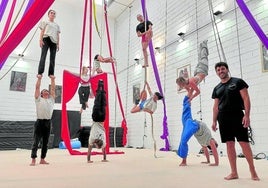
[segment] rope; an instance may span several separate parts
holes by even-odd
[[[38,29],[38,27],[37,27],[34,33],[29,41],[24,49],[21,54],[24,54],[25,50],[26,51],[34,37]],[[1,80],[9,73],[18,62],[20,59],[19,57],[14,63],[8,70],[0,79]]]
[[[255,142],[253,138],[253,135],[251,126],[248,127],[248,132],[249,142],[253,145],[255,145]]]
[[[144,85],[143,90],[145,90],[147,79],[147,67],[144,67]]]
[[[261,152],[262,153],[259,153],[253,157],[253,158],[257,160],[262,159],[266,159],[266,157],[267,157],[265,153]]]
[[[240,44],[240,40],[238,28],[238,19],[237,12],[236,3],[234,2],[235,11],[236,25],[236,30],[238,45],[238,49],[239,57],[238,55],[240,67],[241,78],[243,78],[242,66],[241,53]]]
[[[223,57],[223,61],[226,62],[227,62],[226,59],[222,44],[218,29],[215,17],[213,13],[214,13],[213,9],[212,0],[208,0],[208,2],[211,18],[213,30],[216,44],[219,57],[219,58],[221,62]],[[221,59],[221,56],[218,45],[217,39],[219,40],[219,44],[221,48],[222,56],[223,56]],[[217,36],[216,34],[217,31]]]
[[[202,122],[202,102],[201,97],[202,99],[201,94],[200,92],[199,97],[199,106],[200,108],[198,112],[196,113],[200,115],[200,118],[199,118]],[[197,12],[198,14],[197,5],[197,0],[195,2],[196,19],[196,27],[197,29],[198,27],[198,19]],[[199,42],[198,28],[197,30],[197,34],[196,38],[197,42],[197,52],[199,48],[199,43],[198,40]],[[200,86],[199,84],[199,88],[200,90]]]
[[[151,127],[152,137],[154,145],[154,157],[157,158],[156,153],[156,139],[155,139],[153,127],[154,127],[153,118],[153,114],[150,114],[151,118]]]

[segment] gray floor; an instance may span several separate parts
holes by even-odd
[[[200,163],[205,159],[203,155],[190,154],[188,158],[188,167],[179,167],[180,158],[173,152],[163,152],[157,151],[157,158],[154,158],[154,154],[153,150],[144,149],[122,148],[117,148],[117,150],[126,152],[124,154],[108,155],[109,162],[105,163],[101,162],[102,156],[98,155],[93,156],[94,163],[90,164],[86,162],[86,155],[71,156],[67,150],[53,149],[49,149],[47,159],[51,163],[48,165],[43,165],[29,166],[30,160],[30,150],[22,150],[0,151],[0,188],[84,188],[88,188],[92,187],[103,188],[171,188],[175,187],[192,188],[212,187],[215,188],[250,188],[254,187],[261,188],[268,188],[268,160],[254,160],[257,171],[261,181],[256,182],[251,180],[247,164],[244,158],[238,158],[238,168],[240,179],[227,181],[222,178],[229,173],[229,167],[227,157],[220,157],[220,166],[216,167],[211,167]],[[86,147],[80,150],[86,152]],[[113,147],[109,151],[115,151]]]

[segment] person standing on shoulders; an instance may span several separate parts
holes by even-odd
[[[47,21],[42,21],[39,26],[41,30],[40,37],[40,46],[42,50],[41,51],[41,55],[39,63],[38,71],[38,75],[42,75],[44,73],[46,57],[47,56],[48,48],[50,51],[50,63],[49,67],[48,76],[54,76],[55,61],[56,53],[59,49],[59,43],[60,39],[59,35],[61,31],[59,26],[54,20],[56,16],[56,12],[53,10],[49,10],[48,12],[48,16],[49,20]]]

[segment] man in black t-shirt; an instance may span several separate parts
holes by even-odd
[[[231,169],[231,173],[224,178],[227,180],[238,179],[238,174],[237,170],[236,161],[235,138],[238,141],[247,160],[249,167],[251,175],[251,180],[260,180],[255,170],[253,159],[252,151],[249,143],[248,134],[248,128],[250,125],[250,98],[248,92],[248,86],[246,82],[242,79],[229,76],[229,69],[227,63],[223,62],[218,62],[215,66],[216,75],[217,74],[221,81],[214,89],[212,95],[213,100],[214,98],[213,115],[213,119],[212,128],[215,132],[217,129],[217,120],[219,125],[221,139],[222,143],[226,143],[228,157]]]

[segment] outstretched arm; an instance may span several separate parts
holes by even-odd
[[[190,101],[194,98],[200,94],[200,91],[197,85],[196,84],[194,79],[196,78],[190,78],[189,81],[189,86],[192,91],[192,95],[188,97],[190,98],[189,99]]]
[[[211,139],[210,141],[210,145],[212,152],[212,153],[214,157],[215,163],[210,164],[210,166],[218,166],[219,164],[219,156],[218,155],[216,143],[214,139]]]
[[[56,95],[55,94],[55,76],[50,75],[51,83],[50,94],[55,100]]]
[[[37,80],[35,90],[35,99],[37,99],[40,95],[40,89],[41,83],[42,75],[37,75]]]
[[[99,61],[104,63],[108,63],[113,62],[113,58],[111,57],[109,57],[105,58],[99,55],[98,58]]]
[[[209,164],[210,163],[210,159],[209,152],[206,146],[202,146],[202,148],[204,152],[205,156],[207,160],[208,161],[202,162],[201,163],[205,164]]]

